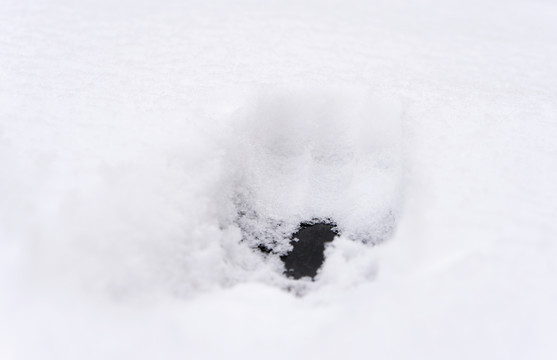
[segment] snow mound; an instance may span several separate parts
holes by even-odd
[[[252,246],[262,244],[280,253],[288,250],[288,238],[302,222],[318,219],[333,221],[341,234],[356,241],[375,244],[389,237],[394,228],[401,202],[403,165],[401,143],[401,104],[363,88],[357,88],[267,87],[258,91],[246,108],[236,115],[239,119],[228,153],[229,170],[234,184],[234,202],[238,215],[236,222],[243,232],[244,240]]]

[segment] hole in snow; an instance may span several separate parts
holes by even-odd
[[[307,277],[314,278],[324,261],[325,244],[333,241],[337,233],[333,224],[321,222],[316,223],[307,223],[301,224],[300,229],[293,235],[291,240],[292,250],[280,257],[285,266],[285,274],[289,277],[296,279]]]
[[[323,252],[326,243],[334,238],[335,231],[354,241],[371,244],[376,244],[389,238],[394,231],[401,198],[401,180],[402,166],[400,146],[400,123],[401,113],[399,104],[364,89],[337,89],[329,90],[301,88],[271,88],[260,91],[241,113],[229,156],[234,181],[233,190],[233,203],[237,214],[235,222],[242,232],[243,241],[269,258],[282,258],[287,276],[295,278],[315,276],[324,259]],[[307,219],[334,219],[334,224],[326,221],[307,224]],[[303,257],[307,259],[307,267],[300,262]],[[298,238],[299,242],[292,242],[291,238]]]

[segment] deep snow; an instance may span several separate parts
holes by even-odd
[[[553,359],[557,354],[556,216],[557,212],[557,65],[557,4],[549,1],[195,1],[4,1],[0,2],[0,304],[0,359],[246,358],[403,359]],[[249,247],[260,240],[287,248],[282,236],[293,231],[299,222],[314,218],[334,218],[343,234],[326,249],[326,261],[316,282],[286,280],[277,257],[267,259]]]

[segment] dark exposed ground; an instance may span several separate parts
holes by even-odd
[[[289,277],[296,279],[304,277],[315,277],[324,260],[324,255],[325,243],[332,241],[337,234],[334,229],[334,225],[329,223],[316,223],[312,224],[302,224],[300,229],[292,235],[292,239],[291,243],[293,248],[290,252],[282,256],[281,259],[285,265],[285,274]]]

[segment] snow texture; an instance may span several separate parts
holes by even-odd
[[[557,354],[557,222],[557,3],[541,0],[316,1],[188,0],[136,1],[2,0],[0,10],[0,359],[339,359],[553,359]],[[304,221],[333,219],[341,235],[325,248],[325,263],[314,281],[286,279],[279,255],[289,250],[288,236]],[[261,242],[278,252],[267,256],[253,249]]]

